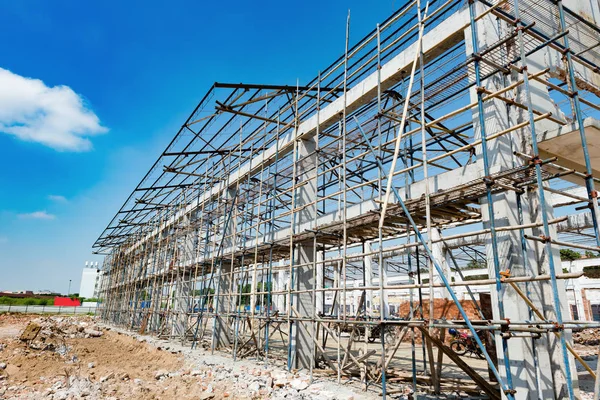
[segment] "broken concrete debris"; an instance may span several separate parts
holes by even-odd
[[[338,386],[329,380],[311,382],[308,375],[284,370],[274,363],[267,367],[245,360],[234,363],[231,359],[199,349],[193,350],[168,341],[131,335],[99,324],[92,317],[20,317],[0,315],[0,399],[98,400],[103,399],[224,399],[259,399],[263,398],[307,400],[326,399],[377,399],[374,392],[356,394],[351,387]],[[19,335],[30,321],[41,327],[34,341],[22,342]],[[11,336],[3,336],[3,330],[16,326],[21,327]],[[169,351],[160,351],[159,347]]]

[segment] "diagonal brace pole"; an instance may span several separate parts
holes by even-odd
[[[396,189],[393,185],[391,189],[395,196],[415,234],[423,247],[428,257],[437,270],[439,277],[451,296],[465,323],[469,329],[474,339],[484,355],[487,362],[494,375],[508,399],[514,400],[514,396],[513,391],[508,389],[483,344],[454,291],[451,287],[441,267],[435,258],[417,226],[404,202]],[[359,130],[368,146],[370,151],[374,156],[383,178],[387,177],[381,161],[363,130],[361,125],[355,115],[354,118]]]

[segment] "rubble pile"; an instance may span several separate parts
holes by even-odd
[[[573,341],[578,344],[590,346],[596,346],[600,344],[600,328],[590,328],[577,332],[573,332]]]
[[[212,354],[202,349],[191,350],[190,347],[155,338],[141,336],[98,324],[92,317],[67,317],[23,318],[15,331],[15,321],[5,322],[0,315],[0,400],[32,399],[64,400],[81,399],[93,400],[140,399],[260,399],[265,398],[298,400],[335,399],[374,399],[378,397],[374,392],[367,393],[352,389],[349,381],[337,386],[331,378],[315,376],[312,382],[307,374],[285,371],[272,359],[267,367],[248,360],[233,362],[231,358]]]
[[[50,317],[44,317],[33,319],[29,324],[36,324],[40,326],[41,330],[39,335],[41,340],[57,337],[80,338],[100,337],[104,334],[101,329],[94,323],[94,319],[91,317],[75,317],[54,316]]]

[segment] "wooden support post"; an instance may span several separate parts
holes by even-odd
[[[434,383],[435,385],[434,387],[435,393],[440,393],[441,372],[443,361],[443,355],[444,355],[443,351],[438,351],[437,357],[436,374],[436,379]],[[440,335],[439,340],[440,338],[441,343],[444,343],[445,339],[446,328],[440,328]]]
[[[490,384],[486,379],[481,376],[455,353],[450,348],[446,346],[437,338],[430,336],[427,327],[417,326],[417,327],[430,342],[438,347],[439,350],[442,351],[460,368],[472,379],[474,380],[489,397],[495,400],[500,400],[501,398],[499,390]]]

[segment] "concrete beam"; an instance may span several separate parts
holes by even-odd
[[[577,124],[563,126],[554,130],[538,133],[538,145],[540,152],[540,157],[544,159],[555,157],[559,157],[555,164],[584,173],[586,169],[581,142],[579,129]],[[593,118],[586,118],[583,124],[587,142],[587,146],[592,166],[593,176],[600,177],[600,121]],[[579,185],[584,185],[584,179],[573,174],[564,176],[564,179]],[[587,197],[587,193],[583,197]]]

